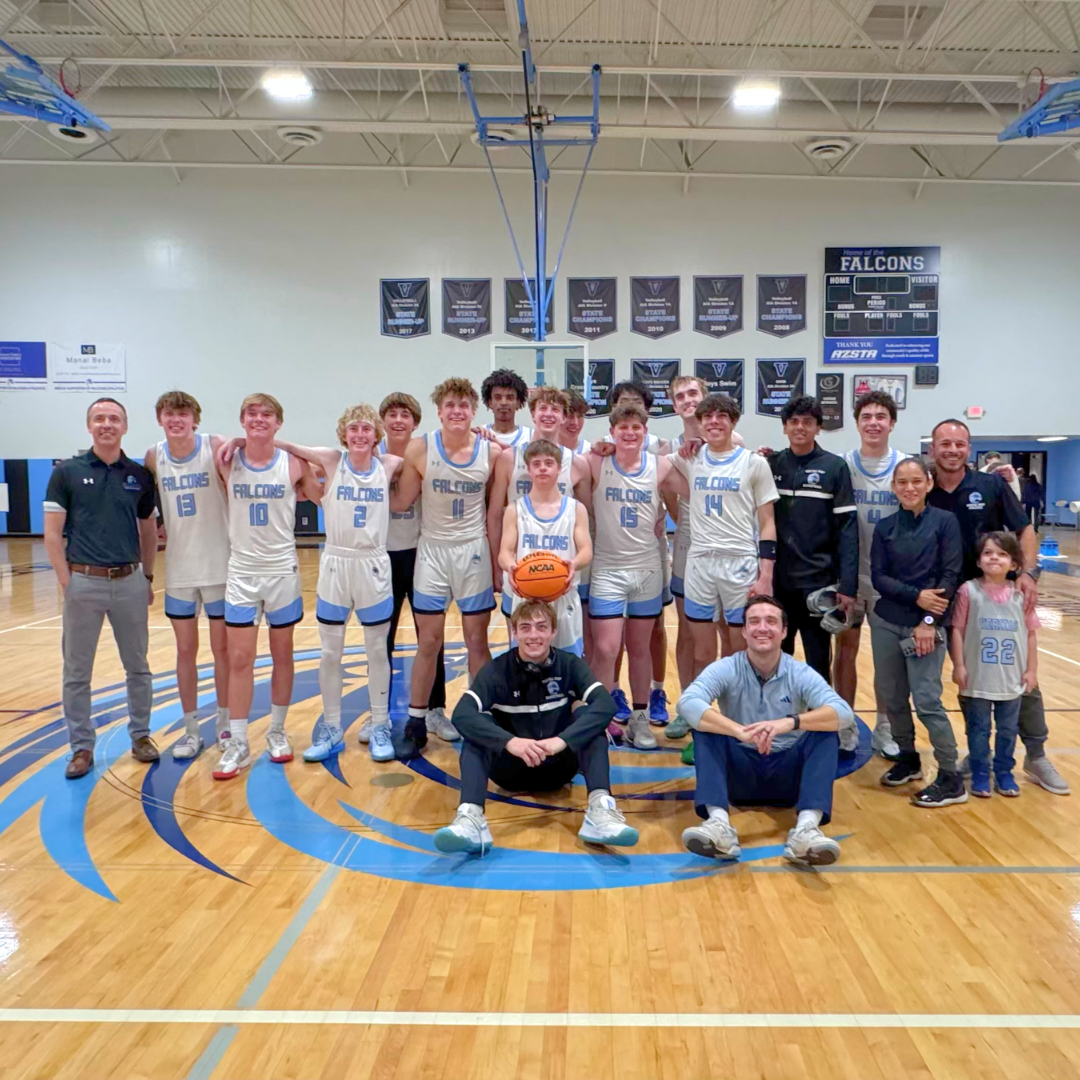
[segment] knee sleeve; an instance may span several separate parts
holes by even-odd
[[[388,703],[391,673],[385,624],[364,628],[365,648],[368,661],[368,675],[369,697],[373,721],[384,724],[388,719]]]
[[[345,625],[319,624],[321,643],[319,678],[320,689],[323,699],[323,709],[326,722],[335,726],[340,726],[343,679],[342,664],[345,636]]]

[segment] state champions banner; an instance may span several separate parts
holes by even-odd
[[[656,340],[680,330],[680,280],[678,276],[668,277],[631,277],[631,331]]]
[[[568,332],[577,336],[595,339],[617,331],[617,278],[569,278],[567,282],[568,298]]]
[[[442,279],[442,332],[459,340],[471,340],[491,333],[491,279]]]
[[[785,337],[806,330],[806,304],[807,282],[806,275],[758,275],[758,296],[757,327],[759,331],[778,337]]]
[[[721,360],[697,359],[694,363],[694,375],[705,382],[708,394],[726,394],[734,399],[742,412],[744,408],[744,363],[743,359]]]
[[[430,334],[429,297],[429,279],[380,279],[381,309],[381,335],[407,339]]]
[[[653,395],[653,404],[648,411],[651,417],[673,416],[675,412],[670,395],[670,381],[680,372],[680,361],[676,359],[667,360],[631,360],[631,379],[643,384]]]
[[[532,304],[529,298],[529,292],[536,296],[535,279],[529,279],[529,290],[527,291],[524,279],[504,279],[505,301],[505,333],[530,341],[535,340],[535,317]],[[553,332],[554,322],[554,297],[552,294],[545,318],[545,337]],[[549,278],[548,285],[549,291],[552,283]]]

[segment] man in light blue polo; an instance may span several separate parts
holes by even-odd
[[[735,860],[741,853],[737,834],[729,819],[729,805],[794,807],[799,815],[789,833],[783,857],[800,866],[828,865],[839,859],[839,845],[820,830],[831,818],[833,784],[837,772],[840,728],[855,727],[853,711],[815,670],[781,651],[788,618],[780,602],[769,596],[755,596],[745,606],[745,650],[707,666],[682,695],[678,708],[694,730],[696,781],[695,807],[704,824],[686,829],[681,838],[691,853],[721,860]]]

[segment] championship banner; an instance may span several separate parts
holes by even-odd
[[[617,278],[569,278],[568,283],[568,332],[577,336],[595,339],[617,330]]]
[[[505,279],[505,332],[526,340],[535,340],[535,316],[523,279]],[[553,333],[554,323],[554,297],[552,296],[545,319],[545,337]],[[535,279],[529,279],[529,286],[536,297]],[[550,279],[548,283],[549,289],[551,285]]]
[[[778,337],[785,337],[806,329],[806,275],[772,276],[758,275],[758,297],[757,326],[759,331]]]
[[[677,276],[655,278],[631,277],[631,331],[655,340],[680,330],[680,280]]]
[[[726,337],[741,330],[743,326],[743,276],[712,277],[694,276],[694,303],[693,330],[717,338]]]
[[[491,279],[442,279],[442,333],[462,340],[469,340],[491,333]]]
[[[651,417],[671,416],[675,414],[674,407],[670,397],[670,383],[672,378],[679,374],[680,360],[631,360],[631,379],[643,384],[653,394],[653,404],[648,411]]]
[[[615,361],[611,359],[588,361],[588,369],[592,384],[591,395],[586,398],[589,404],[588,418],[607,415],[611,412],[607,399],[609,391],[614,383]],[[566,360],[564,389],[573,390],[585,397],[585,361],[577,360]]]
[[[756,412],[762,415],[778,417],[783,407],[790,399],[804,394],[804,375],[805,359],[765,360],[758,359],[756,363],[757,373]]]
[[[429,279],[380,279],[381,305],[381,335],[408,338],[430,334],[429,303]]]
[[[727,394],[735,400],[742,412],[743,408],[744,363],[743,359],[731,360],[700,360],[695,360],[694,374],[705,382],[709,394]]]
[[[840,373],[820,373],[816,374],[816,396],[822,408],[823,414],[823,430],[830,431],[843,429],[844,397],[844,375]]]
[[[939,336],[940,247],[877,247],[873,248],[826,248],[825,257],[823,332],[824,340],[823,360],[827,364],[933,364],[939,361]]]
[[[880,375],[865,375],[860,373],[853,376],[852,391],[852,408],[857,399],[864,394],[877,390],[883,391],[892,397],[898,410],[906,409],[907,401],[907,375],[884,374]]]

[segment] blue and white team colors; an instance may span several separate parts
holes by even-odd
[[[201,604],[209,618],[225,618],[225,585],[229,560],[229,536],[227,503],[218,478],[209,435],[196,435],[196,446],[191,455],[181,459],[173,458],[169,453],[167,440],[159,442],[154,450],[161,509],[168,538],[165,583],[165,614],[172,619],[196,618]]]
[[[767,459],[738,446],[726,454],[714,455],[705,444],[693,459],[674,458],[675,465],[687,478],[690,490],[689,507],[690,538],[684,583],[684,612],[691,621],[715,621],[721,612],[728,625],[743,626],[749,593],[758,576],[758,509],[779,498]]]
[[[638,467],[634,472],[624,473],[617,464],[615,454],[604,458],[600,468],[599,482],[594,492],[594,509],[596,540],[589,596],[591,618],[653,618],[661,613],[663,601],[663,574],[655,529],[659,515],[665,513],[659,494],[656,456],[642,450]]]
[[[486,424],[485,429],[495,435],[499,442],[508,447],[527,446],[533,437],[532,429],[525,426],[519,426],[509,433],[498,433],[492,424]]]
[[[516,559],[519,563],[527,555],[537,552],[549,553],[571,563],[576,555],[574,532],[578,502],[572,498],[564,496],[558,512],[551,518],[540,517],[527,494],[516,502],[517,522],[517,538]],[[553,643],[555,647],[583,657],[583,632],[582,609],[576,574],[568,592],[554,602],[556,617],[556,633]],[[502,612],[509,617],[523,599],[513,591],[510,576],[505,574],[502,595]]]
[[[690,545],[689,501],[680,496],[678,500],[678,514],[672,546],[672,562],[670,584],[670,592],[677,597],[684,597],[685,589],[684,585],[687,557]],[[684,436],[681,434],[671,441],[672,453],[677,454],[684,445]]]
[[[891,447],[889,454],[879,459],[863,457],[857,449],[844,454],[851,478],[857,514],[859,538],[859,584],[855,616],[859,623],[867,611],[872,609],[879,595],[872,585],[870,558],[874,529],[877,522],[893,515],[899,508],[899,501],[892,489],[892,479],[896,466],[908,456]]]
[[[421,529],[422,511],[422,500],[418,497],[405,512],[391,512],[386,541],[387,551],[411,550],[417,547]],[[380,454],[385,456],[388,452],[385,437],[379,444],[378,449]]]
[[[420,613],[444,613],[452,598],[464,615],[491,611],[495,608],[490,551],[486,534],[486,493],[490,467],[490,443],[477,435],[470,461],[460,464],[452,463],[444,452],[440,431],[424,437],[427,451],[422,493],[424,508],[414,576],[414,609]]]
[[[508,502],[514,502],[529,494],[533,488],[524,459],[524,453],[530,443],[517,443],[513,449],[513,464],[508,491]],[[572,491],[572,479],[573,453],[566,448],[561,448],[562,456],[557,484],[561,494],[566,495]]]
[[[327,480],[322,501],[326,542],[320,559],[316,615],[319,623],[344,624],[353,610],[362,626],[378,625],[390,619],[393,612],[391,567],[386,547],[389,523],[389,487],[383,464],[375,457],[367,473],[353,471],[347,452],[341,451],[336,471]]]
[[[233,456],[228,484],[230,553],[225,598],[225,615],[227,626],[255,626],[264,613],[271,628],[292,626],[303,618],[303,606],[294,531],[295,526],[296,494],[290,478],[290,457],[279,449],[270,463],[258,468],[249,466],[242,450]]]

